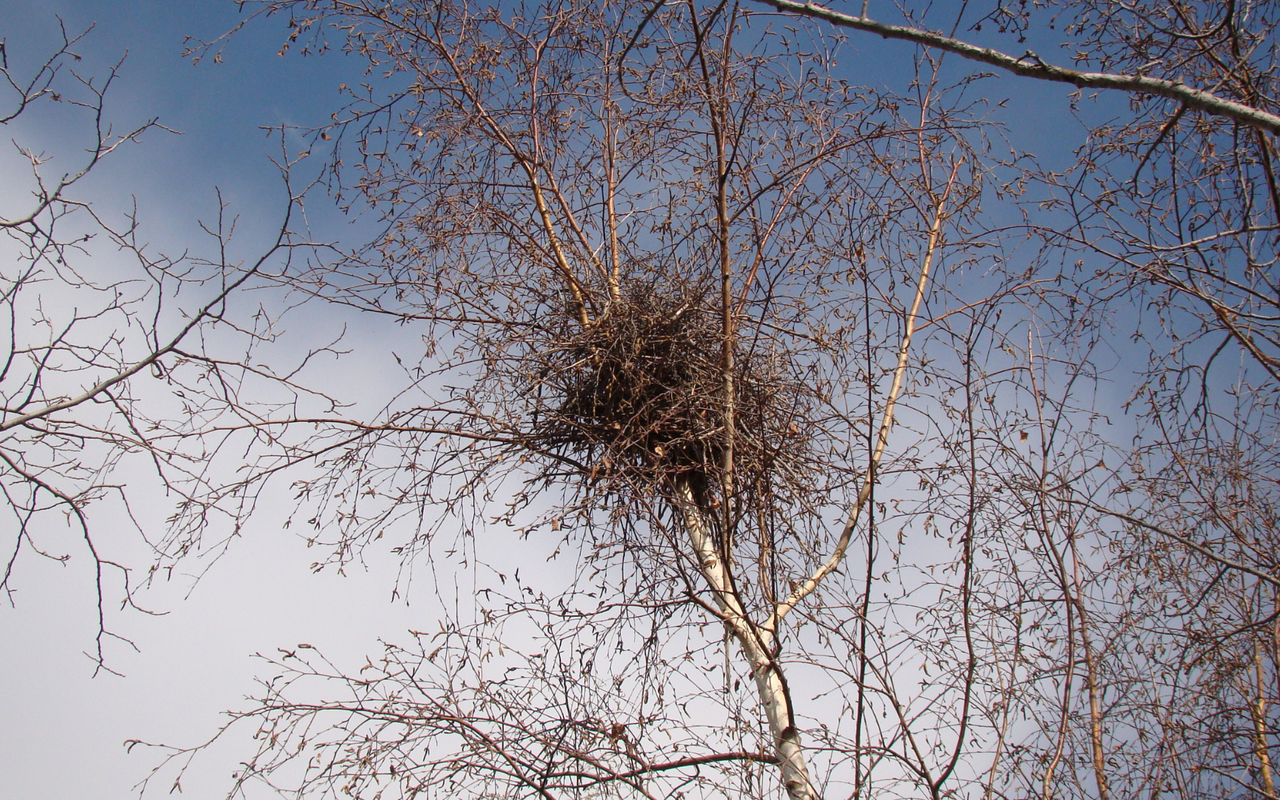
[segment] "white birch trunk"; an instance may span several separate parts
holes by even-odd
[[[781,675],[781,668],[771,657],[769,652],[773,639],[772,632],[750,620],[740,599],[733,590],[728,570],[708,530],[703,512],[696,503],[690,482],[678,479],[674,482],[676,503],[681,514],[702,574],[712,591],[715,603],[729,629],[747,657],[774,742],[784,785],[791,800],[818,800],[818,795],[811,780],[799,734],[792,723],[793,715],[788,694]]]

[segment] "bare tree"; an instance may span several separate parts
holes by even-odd
[[[208,515],[175,519],[171,539],[139,521],[132,505],[152,491],[193,499],[221,491],[205,462],[215,442],[208,434],[221,415],[252,414],[260,400],[239,397],[238,391],[254,374],[276,381],[271,371],[252,367],[253,350],[273,337],[270,320],[256,308],[235,307],[239,293],[258,284],[266,266],[284,261],[300,240],[291,232],[289,215],[297,198],[287,193],[283,221],[275,240],[247,264],[233,259],[234,220],[221,205],[216,224],[205,228],[218,255],[211,259],[166,257],[147,246],[134,208],[108,208],[91,203],[81,187],[115,152],[165,128],[155,119],[119,131],[109,120],[106,105],[119,64],[97,79],[80,73],[76,50],[89,31],[74,35],[61,28],[61,43],[45,61],[26,69],[9,63],[20,55],[0,41],[0,126],[37,125],[43,113],[66,109],[81,126],[68,132],[67,152],[39,150],[14,140],[15,180],[0,216],[4,247],[0,299],[4,333],[0,351],[0,484],[7,516],[0,588],[13,603],[22,561],[33,556],[67,562],[75,551],[62,544],[68,524],[96,570],[98,633],[91,656],[104,668],[104,643],[112,638],[106,613],[111,603],[133,604],[136,587],[210,523]],[[107,528],[132,527],[157,557],[155,562],[130,563],[114,556],[118,542],[104,542],[91,507],[111,506],[117,504]],[[233,523],[252,498],[230,496],[219,501]],[[135,466],[140,463],[157,478],[149,487]]]
[[[295,484],[312,542],[329,542],[339,563],[386,534],[406,557],[463,550],[481,564],[504,522],[529,538],[549,536],[580,577],[557,590],[505,573],[481,591],[476,612],[354,674],[304,649],[288,651],[252,718],[264,727],[263,748],[236,780],[278,782],[296,764],[299,788],[327,793],[463,791],[503,795],[784,793],[797,799],[885,784],[940,797],[968,775],[964,754],[990,727],[978,715],[990,646],[974,621],[976,478],[973,468],[946,477],[951,522],[924,530],[937,565],[960,572],[957,585],[909,580],[906,590],[954,609],[967,636],[932,657],[903,651],[897,638],[941,623],[932,616],[881,629],[872,617],[882,560],[881,520],[925,518],[924,510],[888,509],[876,486],[916,477],[957,456],[931,442],[924,387],[910,373],[928,351],[991,347],[993,310],[1027,287],[957,280],[982,266],[965,228],[983,185],[981,107],[963,107],[926,58],[915,91],[902,97],[852,88],[831,75],[831,41],[758,25],[737,6],[617,7],[570,3],[500,11],[458,4],[266,3],[265,12],[289,14],[292,46],[311,53],[337,43],[367,60],[376,76],[315,140],[335,142],[334,183],[384,213],[386,234],[342,261],[311,262],[278,277],[292,289],[419,327],[423,352],[404,365],[409,382],[378,420],[278,415],[244,425],[254,431],[320,426],[321,432],[262,462],[245,487],[288,468],[309,470]],[[945,673],[936,690],[911,697],[895,682],[936,662]],[[965,386],[972,405],[988,378],[931,372],[943,397]],[[352,702],[299,700],[315,682],[344,684]],[[914,430],[891,449],[905,414]]]
[[[1000,3],[947,10],[907,4],[890,12],[864,3],[857,14],[780,0],[763,0],[777,10],[920,46],[1038,81],[1128,93],[1128,114],[1102,116],[1078,90],[1071,101],[1087,134],[1067,170],[1028,169],[1021,176],[1028,230],[1074,268],[1058,273],[1073,289],[1073,316],[1112,325],[1115,313],[1134,319],[1131,344],[1119,346],[1096,332],[1082,334],[1091,347],[1116,348],[1125,361],[1146,359],[1125,399],[1134,424],[1133,447],[1094,447],[1100,465],[1091,471],[1042,468],[1036,495],[1051,494],[1056,510],[1044,518],[1070,521],[1054,551],[1070,638],[1052,765],[1086,752],[1095,795],[1169,792],[1187,796],[1276,796],[1272,763],[1280,746],[1276,605],[1278,582],[1275,515],[1276,249],[1280,202],[1276,178],[1276,9],[1270,4],[1065,2],[1044,8]],[[1057,793],[1051,768],[1044,772],[1044,796]],[[1058,429],[1061,412],[1036,413]],[[1070,719],[1082,720],[1073,746]],[[878,10],[901,19],[875,19]]]

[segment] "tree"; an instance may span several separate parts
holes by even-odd
[[[1069,2],[1054,10],[999,4],[969,14],[906,6],[899,25],[873,20],[866,3],[858,15],[780,0],[763,0],[768,6],[850,29],[905,41],[1028,78],[1089,89],[1117,89],[1129,94],[1128,114],[1111,117],[1090,112],[1080,91],[1072,99],[1090,133],[1070,165],[1058,171],[1033,168],[1024,173],[1029,228],[1051,252],[1088,259],[1087,271],[1068,273],[1078,296],[1089,307],[1144,309],[1131,333],[1146,352],[1149,364],[1125,404],[1138,422],[1132,449],[1117,449],[1124,467],[1100,473],[1107,479],[1089,492],[1057,493],[1075,509],[1126,524],[1125,534],[1102,530],[1095,540],[1118,557],[1099,561],[1097,595],[1089,607],[1075,600],[1097,794],[1124,780],[1124,793],[1170,791],[1275,797],[1276,710],[1280,649],[1276,620],[1275,432],[1275,261],[1280,199],[1276,178],[1276,9],[1269,4]],[[1059,66],[1033,52],[1014,55],[1029,39],[1042,54],[1051,45],[1074,67]],[[1091,643],[1085,626],[1098,628]]]
[[[496,10],[462,4],[271,0],[260,7],[290,19],[289,46],[310,54],[337,45],[370,64],[369,79],[310,144],[333,147],[329,183],[345,203],[376,208],[385,230],[369,247],[254,274],[298,296],[388,318],[421,332],[420,352],[403,359],[405,382],[375,419],[287,395],[307,385],[290,371],[283,402],[244,411],[253,392],[231,396],[183,441],[243,441],[245,470],[182,496],[180,542],[195,546],[208,512],[239,520],[274,481],[293,480],[298,525],[342,565],[378,540],[429,568],[459,552],[478,574],[476,602],[361,666],[300,646],[283,650],[256,703],[236,717],[258,731],[259,749],[236,776],[232,795],[259,781],[324,796],[918,796],[1051,797],[1275,795],[1277,645],[1270,256],[1275,224],[1267,118],[1272,32],[1267,14],[1183,17],[1184,7],[1073,6],[1093,13],[1072,30],[1103,66],[1166,94],[1139,96],[1121,124],[1097,127],[1070,169],[1050,171],[1025,154],[997,158],[999,107],[979,99],[983,79],[922,48],[900,93],[841,81],[828,29],[736,5],[551,3]],[[522,577],[502,552],[519,546],[572,566],[564,580]],[[934,46],[924,27],[870,25],[864,12],[853,26]],[[1000,5],[983,21],[1029,34],[1029,15]],[[1134,353],[1148,360],[1110,407],[1104,399]],[[1204,82],[1138,71],[1156,56]],[[1031,56],[1006,61],[1033,75],[1060,76]],[[249,371],[249,359],[214,364]]]
[[[98,627],[92,658],[109,671],[103,648],[113,638],[106,611],[115,601],[134,608],[135,593],[167,559],[178,557],[221,511],[236,521],[254,499],[225,491],[204,462],[217,446],[217,425],[224,415],[252,414],[262,399],[239,396],[251,381],[282,382],[267,368],[253,366],[253,351],[272,338],[271,319],[260,309],[230,309],[232,298],[258,285],[262,272],[304,243],[289,227],[296,197],[287,192],[284,216],[275,241],[246,263],[235,260],[234,219],[221,202],[216,222],[204,228],[216,246],[214,258],[169,257],[149,247],[135,208],[104,208],[89,201],[82,187],[116,151],[166,129],[155,118],[119,131],[110,121],[106,106],[120,63],[100,79],[76,72],[77,47],[91,31],[72,34],[60,23],[61,45],[33,70],[11,67],[6,42],[0,42],[1,126],[16,128],[38,116],[65,113],[70,129],[64,149],[40,150],[22,143],[30,134],[19,129],[14,145],[18,167],[11,203],[0,215],[5,261],[0,283],[0,311],[7,332],[0,347],[0,487],[11,524],[5,525],[0,589],[14,602],[14,582],[24,559],[39,557],[64,562],[72,557],[64,538],[66,526],[94,564]],[[142,580],[135,576],[139,566],[108,555],[89,509],[114,503],[119,504],[107,528],[131,527],[158,557]],[[134,507],[149,467],[160,490],[187,501],[186,511],[172,520],[168,538],[159,538]],[[288,190],[288,164],[279,166]]]
[[[960,243],[950,233],[982,190],[968,110],[946,105],[927,63],[917,98],[857,94],[831,77],[825,45],[748,27],[740,10],[690,7],[642,20],[647,9],[570,4],[512,12],[411,3],[393,7],[280,3],[266,9],[286,13],[303,52],[323,49],[332,22],[379,76],[316,140],[336,140],[335,181],[358,167],[349,188],[383,209],[386,232],[371,248],[280,276],[291,289],[423,327],[423,363],[405,368],[416,400],[389,407],[383,420],[267,418],[250,427],[275,430],[319,422],[325,431],[289,449],[317,471],[296,483],[306,517],[342,562],[407,513],[420,521],[399,552],[484,546],[495,503],[526,536],[552,536],[588,577],[546,595],[524,585],[506,598],[486,586],[479,620],[458,620],[419,655],[390,648],[379,679],[349,678],[372,692],[355,704],[299,705],[271,684],[259,715],[269,743],[236,783],[271,775],[313,745],[328,754],[301,778],[306,786],[373,794],[391,784],[407,794],[446,784],[484,794],[511,783],[537,793],[632,790],[665,795],[692,781],[709,794],[722,790],[704,768],[749,787],[769,784],[760,765],[774,765],[789,796],[814,797],[820,784],[804,745],[790,675],[853,633],[830,624],[850,611],[862,619],[859,686],[844,690],[858,729],[850,742],[836,715],[830,730],[805,733],[838,757],[821,768],[856,786],[866,781],[865,759],[885,746],[862,738],[872,692],[892,689],[893,675],[868,654],[870,587],[842,572],[849,553],[877,548],[867,521],[876,517],[877,474],[894,469],[885,456],[925,296],[944,297],[934,274]],[[898,779],[942,793],[965,748],[971,713],[924,706],[923,723],[901,706],[894,738],[927,737]],[[551,714],[528,698],[572,663],[582,677]],[[949,333],[973,347],[995,302],[967,295],[954,303],[972,325]],[[280,665],[300,678],[347,679],[303,650]],[[684,661],[717,671],[722,634],[726,663],[722,692],[669,665]],[[519,659],[513,627],[546,618],[532,641],[556,648]],[[947,684],[967,697],[976,691],[976,642]],[[510,660],[509,692],[495,690],[480,666],[497,651]],[[972,587],[971,541],[967,534],[946,553],[963,563],[963,594]],[[585,643],[602,639],[638,660],[596,658]],[[673,724],[680,733],[669,754],[653,750],[655,731]],[[332,713],[344,718],[327,741],[304,732]],[[738,722],[701,733],[708,703]],[[973,528],[976,505],[957,509],[957,524]],[[282,462],[269,460],[250,484],[277,472]],[[452,525],[463,525],[462,542],[444,536]],[[761,742],[751,708],[766,719]]]

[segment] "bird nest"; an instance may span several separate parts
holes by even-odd
[[[648,287],[631,291],[588,329],[566,330],[562,339],[537,350],[524,371],[535,385],[525,387],[537,408],[527,441],[537,451],[554,456],[592,486],[657,488],[660,493],[676,479],[689,481],[701,500],[717,506],[714,495],[720,485],[728,437],[720,310],[700,296],[662,294]],[[761,339],[735,352],[732,379],[734,413],[733,460],[737,491],[763,490],[781,467],[796,460],[807,448],[806,410],[810,405],[804,386],[786,373],[787,362]]]

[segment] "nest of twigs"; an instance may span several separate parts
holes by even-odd
[[[535,377],[536,415],[526,437],[535,450],[555,456],[592,487],[668,489],[678,480],[689,482],[701,502],[716,506],[728,441],[720,311],[699,294],[655,291],[651,286],[630,290],[587,330],[567,329],[562,339],[538,349],[525,374]],[[765,340],[755,339],[751,347],[736,349],[732,374],[734,415],[733,454],[735,493],[767,491],[777,474],[807,450],[807,390],[786,370],[787,364]]]

